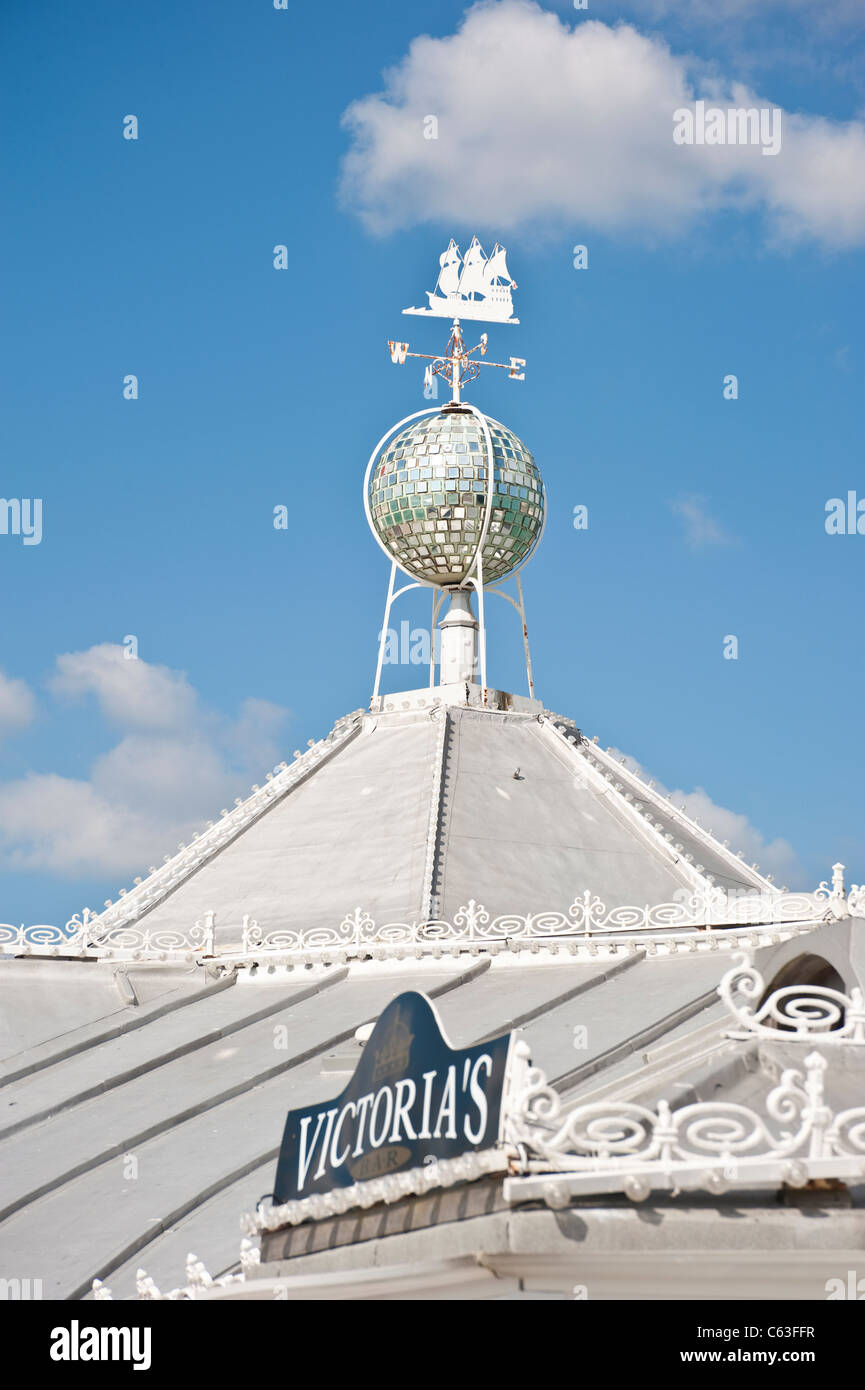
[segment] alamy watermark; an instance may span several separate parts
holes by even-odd
[[[42,539],[42,499],[14,498],[10,499],[0,498],[0,535],[10,535],[21,536],[25,545],[39,545]]]
[[[851,490],[847,494],[846,499],[838,498],[831,498],[826,501],[825,508],[827,515],[825,519],[825,532],[830,535],[865,535],[865,498],[858,500],[856,492]]]
[[[0,1301],[42,1300],[42,1278],[0,1278]]]
[[[384,633],[383,665],[429,665],[431,660],[430,639],[430,631],[426,628],[412,628],[408,620],[401,620],[398,632],[390,626]],[[440,647],[441,637],[440,630],[436,627],[433,642],[433,654],[437,664],[440,660]],[[378,642],[382,641],[382,631],[378,635]]]
[[[69,1326],[58,1326],[52,1329],[49,1356],[53,1361],[120,1361],[131,1362],[135,1371],[149,1369],[151,1365],[152,1328],[146,1327],[83,1326],[74,1318]]]
[[[673,113],[673,142],[679,145],[760,145],[764,156],[775,156],[780,152],[782,141],[782,112],[780,108],[708,107],[705,101],[699,99],[693,108],[678,108]]]
[[[865,1278],[859,1278],[857,1271],[848,1270],[846,1280],[839,1277],[828,1279],[825,1284],[825,1289],[827,1301],[847,1300],[852,1301],[865,1301]]]

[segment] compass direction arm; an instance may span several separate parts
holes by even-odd
[[[483,358],[487,353],[488,335],[483,332],[478,343],[473,348],[467,348],[462,335],[459,319],[455,319],[444,355],[438,355],[410,352],[408,343],[387,340],[392,363],[403,365],[408,356],[425,360],[432,364],[426,370],[425,381],[428,385],[432,375],[440,375],[453,390],[453,404],[460,404],[460,387],[478,378],[482,366],[493,367],[507,371],[510,379],[523,381],[526,373],[517,369],[526,367],[525,359],[511,357],[509,363],[481,362],[473,355],[478,352]]]

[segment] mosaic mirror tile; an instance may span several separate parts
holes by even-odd
[[[391,555],[414,578],[445,585],[461,582],[469,571],[483,524],[488,493],[486,444],[481,424],[470,411],[444,411],[412,422],[384,447],[371,470],[368,501],[375,531]],[[543,528],[545,497],[542,479],[531,453],[515,434],[500,423],[487,418],[494,454],[492,502],[489,526],[483,548],[484,584],[504,578],[528,558]]]

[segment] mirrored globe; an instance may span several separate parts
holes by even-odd
[[[444,409],[440,413],[420,418],[399,431],[383,448],[370,471],[368,504],[373,528],[389,554],[414,578],[442,585],[460,584],[469,571],[482,530],[487,492],[487,457],[485,437],[480,421],[470,410]],[[526,561],[543,529],[545,494],[541,475],[531,453],[512,431],[488,417],[494,455],[492,511],[482,555],[484,584],[503,579]]]

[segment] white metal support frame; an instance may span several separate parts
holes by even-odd
[[[387,637],[390,613],[393,604],[396,599],[411,589],[422,587],[421,581],[415,580],[395,591],[393,587],[397,568],[396,561],[392,561],[388,592],[380,638],[376,674],[373,695],[373,701],[378,697],[385,645]],[[434,640],[434,628],[431,632],[431,645]],[[431,655],[431,663],[433,659]]]
[[[439,589],[433,585],[432,609],[430,635],[430,678],[429,683],[430,689],[434,688],[436,659],[435,636],[438,615],[444,603],[445,591]]]
[[[430,652],[431,688],[434,683],[434,663],[435,621],[439,587],[427,581],[418,580],[397,563],[382,541],[374,525],[369,505],[369,481],[372,470],[385,443],[398,431],[410,422],[423,416],[439,413],[439,407],[427,407],[404,418],[391,427],[380,439],[370,455],[363,482],[363,501],[366,518],[375,540],[383,552],[391,562],[391,571],[380,638],[376,673],[372,701],[378,698],[385,646],[391,609],[395,600],[410,589],[427,587],[433,590],[433,615],[430,636]],[[394,592],[394,584],[397,567],[413,581]]]
[[[521,622],[525,657],[529,697],[534,699],[534,687],[523,592],[519,571],[514,573],[518,595],[516,600],[502,589],[498,588],[491,588],[488,592],[501,597],[511,604],[519,614]]]

